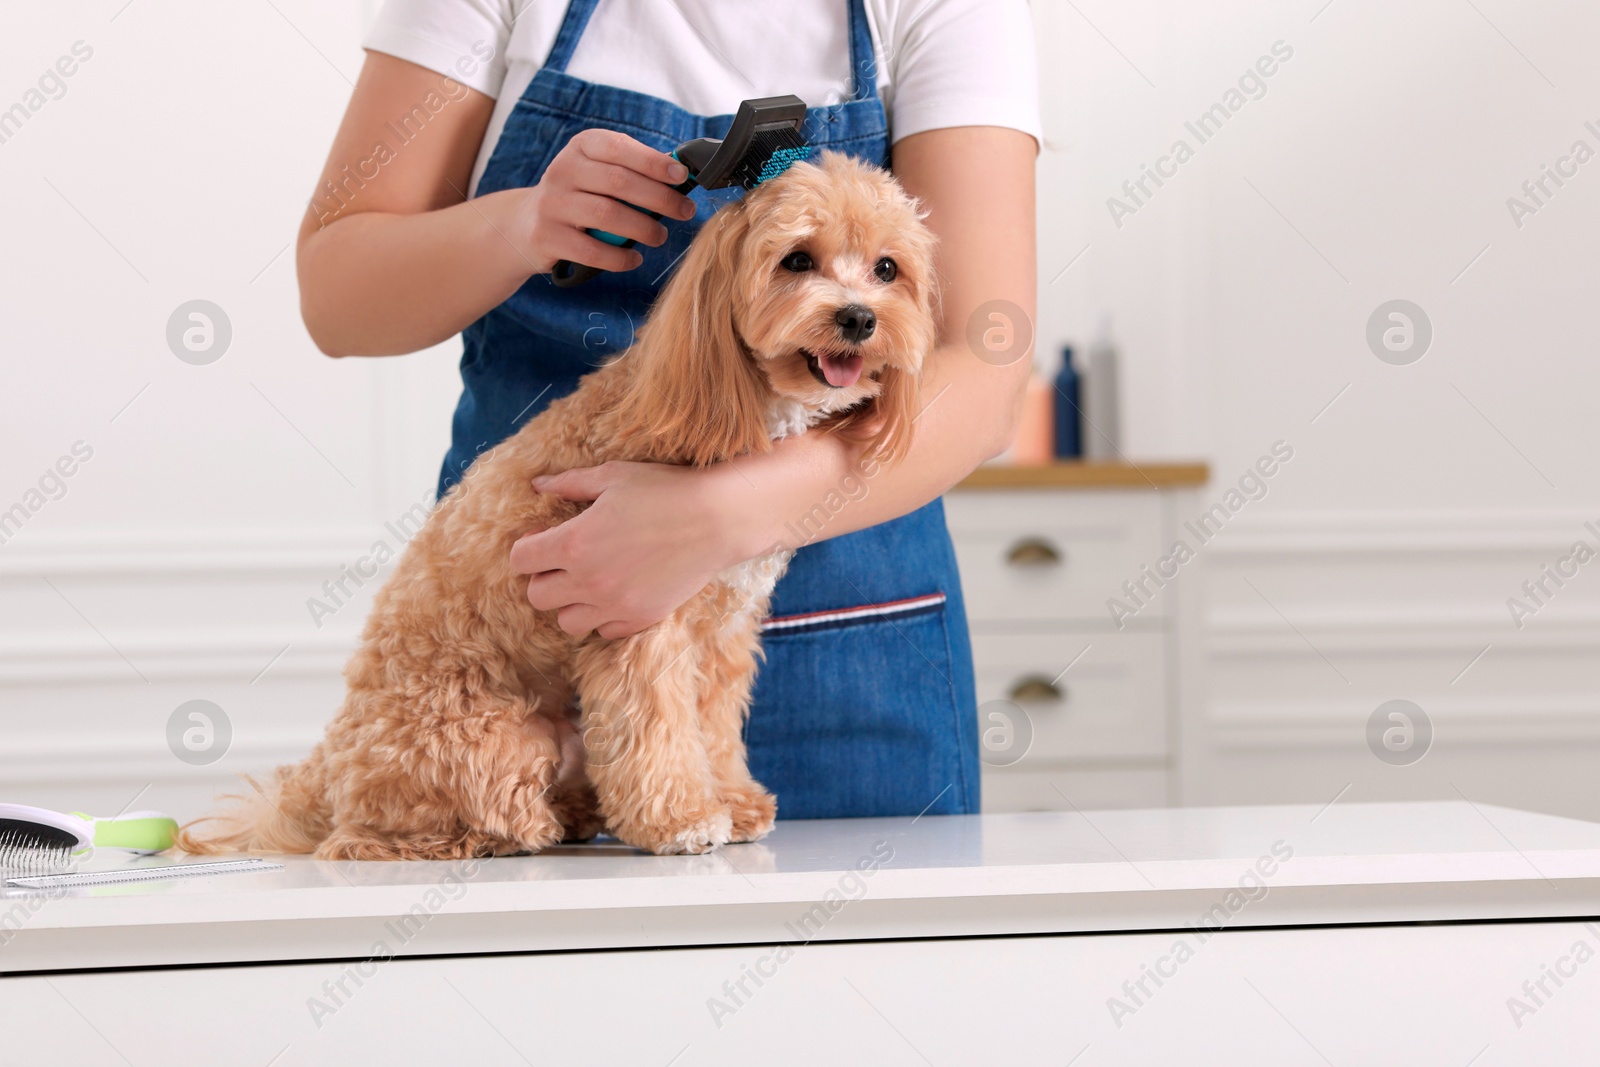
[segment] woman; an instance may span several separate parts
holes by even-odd
[[[540,488],[593,506],[561,528],[529,532],[511,551],[533,608],[556,611],[566,631],[622,637],[659,621],[724,568],[783,544],[800,549],[776,592],[747,734],[751,767],[789,818],[976,812],[979,794],[972,667],[960,586],[938,496],[1011,441],[1030,362],[979,360],[966,343],[968,320],[986,303],[1005,300],[1031,317],[1035,294],[1033,173],[1038,122],[1031,35],[1025,0],[790,0],[782,6],[718,0],[390,0],[367,41],[368,56],[297,245],[304,321],[329,356],[405,354],[464,333],[463,387],[439,489],[445,493],[479,453],[503,439],[622,348],[700,223],[734,192],[676,194],[683,170],[664,152],[693,137],[722,135],[740,99],[793,93],[814,103],[805,128],[811,143],[886,164],[925,205],[942,247],[944,338],[930,360],[914,444],[904,462],[880,468],[849,442],[817,433],[784,440],[771,453],[705,469],[622,462],[547,478]],[[612,271],[576,289],[556,289],[547,273],[562,258]],[[588,227],[637,239],[638,249],[619,249],[586,235]],[[666,226],[628,205],[658,211]]]

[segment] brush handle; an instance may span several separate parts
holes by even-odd
[[[149,853],[164,851],[172,846],[178,827],[175,820],[155,812],[134,812],[115,819],[97,819],[73,812],[92,824],[93,832],[93,846],[97,848],[120,848]]]
[[[564,288],[575,287],[605,272],[599,268],[564,260],[556,262],[551,273],[552,280],[557,287]],[[633,248],[638,241],[591,228],[585,231],[589,236],[620,248]],[[685,196],[698,185],[692,175],[683,182],[671,188]],[[661,219],[660,213],[628,205],[653,219]],[[677,156],[675,151],[672,155],[675,160]]]
[[[561,260],[553,268],[551,274],[552,280],[558,288],[573,288],[603,273],[600,268],[584,264],[579,264],[566,260]],[[635,242],[631,240],[619,246],[625,248],[634,246]],[[603,239],[599,232],[589,231],[591,235]]]

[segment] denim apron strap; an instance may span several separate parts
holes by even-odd
[[[974,812],[979,802],[977,719],[969,641],[957,569],[939,500],[915,512],[866,530],[801,547],[776,589],[746,735],[752,773],[778,796],[780,818]],[[645,262],[633,271],[600,275],[579,289],[561,290],[539,274],[463,333],[462,392],[439,485],[444,494],[481,452],[509,436],[553,401],[575,390],[582,376],[633,343],[634,332],[700,226],[742,190],[694,191],[696,218],[668,225],[669,240],[657,248],[639,247]],[[570,137],[589,127],[619,130],[663,152],[693,138],[726,136],[733,113],[704,117],[645,93],[584,81],[565,72],[599,0],[572,0],[545,63],[513,107],[478,184],[478,196],[535,185]],[[864,0],[848,0],[851,98],[807,113],[806,134],[812,145],[888,165],[889,135]],[[814,539],[814,509],[795,516],[791,541]]]
[[[561,72],[565,71],[594,11],[598,5],[599,0],[571,0],[566,10],[561,27],[544,65],[545,69]]]
[[[849,0],[848,18],[851,54],[851,67],[854,86],[853,100],[858,101],[874,101],[878,98],[876,58],[867,17],[863,0]]]

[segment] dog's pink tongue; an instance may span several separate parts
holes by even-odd
[[[825,378],[831,386],[841,388],[851,386],[859,379],[863,364],[863,358],[860,353],[844,355],[826,355],[819,357],[819,362]]]

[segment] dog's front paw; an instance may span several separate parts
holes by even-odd
[[[733,820],[730,812],[724,809],[696,818],[660,826],[647,827],[630,842],[660,855],[697,854],[708,852],[733,840]]]
[[[730,806],[732,817],[732,830],[731,843],[753,842],[767,835],[774,828],[777,806],[776,799],[772,794],[762,791],[744,791],[724,797]]]
[[[592,785],[585,781],[574,784],[557,785],[550,797],[550,806],[553,814],[563,827],[562,843],[579,843],[589,841],[606,830],[605,819],[600,813],[597,795]]]

